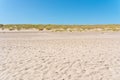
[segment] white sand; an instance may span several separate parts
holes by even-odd
[[[119,80],[120,78],[120,32],[116,33],[56,33],[42,32],[40,33],[37,32],[33,33],[0,33],[0,80]]]

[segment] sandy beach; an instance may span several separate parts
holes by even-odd
[[[120,32],[107,32],[103,33],[101,32],[70,32],[1,32],[0,35],[0,80],[119,80],[120,78]]]

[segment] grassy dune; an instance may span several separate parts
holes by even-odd
[[[0,24],[0,29],[5,30],[5,29],[12,30],[21,30],[36,29],[40,31],[47,30],[49,30],[55,32],[60,32],[67,31],[71,32],[78,31],[80,32],[85,31],[120,31],[120,25],[116,24],[106,25],[59,25],[49,24],[45,25],[41,24],[5,24],[7,25]]]

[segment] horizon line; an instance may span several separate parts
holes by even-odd
[[[6,24],[8,23],[4,24],[0,23],[0,24],[5,25],[120,25],[120,24],[38,24],[32,23],[34,24],[30,23],[21,23],[17,24],[19,23],[12,24],[14,23]]]

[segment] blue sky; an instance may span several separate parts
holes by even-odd
[[[0,0],[0,23],[7,24],[120,24],[120,0]]]

